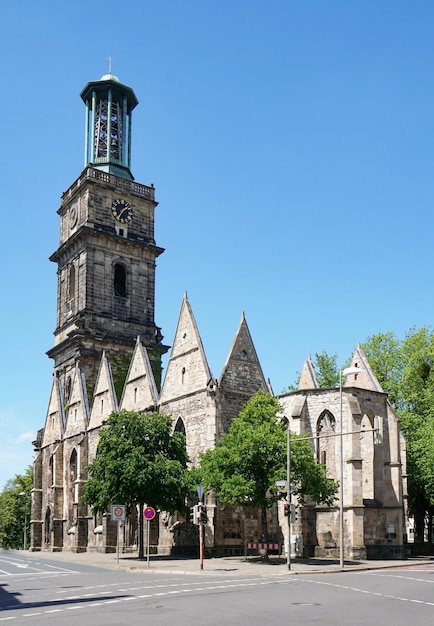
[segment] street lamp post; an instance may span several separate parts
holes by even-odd
[[[288,420],[287,441],[287,501],[289,506],[288,523],[288,541],[287,560],[287,564],[289,571],[291,568],[291,481],[291,471],[290,467],[291,459],[291,439],[290,424],[290,420]]]
[[[344,473],[343,446],[343,403],[342,380],[343,376],[354,375],[363,372],[359,367],[351,367],[340,370],[339,386],[340,394],[340,422],[339,429],[340,451],[340,480],[339,478],[340,486],[339,513],[340,535],[339,539],[340,543],[339,546],[340,568],[344,570],[344,510],[343,506],[344,488],[343,489]]]

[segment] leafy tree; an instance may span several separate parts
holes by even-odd
[[[397,410],[402,407],[403,399],[401,395],[400,386],[403,373],[404,361],[403,357],[402,344],[396,337],[392,331],[385,333],[380,333],[367,338],[365,342],[361,346],[381,386],[388,395],[392,406]]]
[[[365,342],[362,347],[380,383],[389,394],[390,401],[397,411],[406,440],[409,506],[410,513],[415,517],[415,540],[423,543],[425,522],[427,516],[431,530],[434,508],[434,334],[428,326],[420,329],[411,329],[400,343],[392,333],[374,335]],[[429,531],[429,542],[432,536]]]
[[[162,414],[129,412],[124,410],[110,414],[106,427],[101,429],[97,455],[95,459],[88,467],[90,477],[83,489],[83,500],[97,512],[104,512],[111,503],[120,502],[130,508],[139,505],[140,509],[139,522],[139,557],[143,559],[143,534],[142,529],[143,519],[142,510],[144,504],[169,511],[183,509],[187,492],[186,477],[187,458],[184,433],[172,432],[172,422],[170,417]]]
[[[434,508],[434,456],[433,452],[434,432],[434,334],[430,328],[425,327],[418,330],[413,329],[407,334],[402,346],[402,351],[404,363],[403,374],[400,388],[402,398],[400,415],[402,427],[407,441],[407,448],[409,503],[410,511],[415,515],[415,539],[423,543],[425,520],[428,516],[430,531],[432,524],[432,516]],[[429,531],[429,541],[433,540],[432,535]]]
[[[321,353],[315,353],[315,359],[313,360],[318,382],[320,388],[333,388],[339,385],[340,372],[337,363],[337,354],[329,355],[324,348]],[[300,381],[301,373],[297,372],[295,383],[290,384],[282,390],[282,394],[296,390]]]
[[[339,385],[339,379],[340,373],[337,364],[337,354],[330,355],[329,356],[324,348],[321,353],[315,353],[315,362],[314,362],[318,383],[321,388],[333,388]]]
[[[15,549],[22,548],[24,544],[24,528],[26,535],[26,546],[30,538],[29,526],[31,513],[31,490],[33,486],[33,469],[30,465],[23,476],[18,474],[15,477],[7,482],[0,496],[0,545],[5,548],[11,548]]]
[[[222,504],[237,504],[261,509],[261,536],[267,538],[267,510],[281,497],[275,486],[276,481],[286,479],[287,445],[287,425],[278,416],[282,410],[276,398],[259,390],[249,401],[236,419],[232,423],[228,433],[222,437],[215,449],[207,451],[201,458],[198,480],[208,489],[214,490]],[[292,445],[291,466],[292,482],[299,483],[299,496],[302,502],[306,496],[311,496],[316,502],[332,503],[337,489],[336,483],[326,477],[325,468],[315,461],[309,441],[303,440]]]

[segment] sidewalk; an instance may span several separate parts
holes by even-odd
[[[272,576],[334,573],[342,571],[339,565],[339,561],[320,559],[293,559],[289,570],[285,557],[270,556],[268,560],[263,561],[260,557],[250,556],[246,560],[242,557],[225,557],[205,559],[201,571],[199,559],[183,557],[170,557],[151,555],[149,559],[138,560],[137,553],[119,555],[119,560],[116,553],[105,553],[87,552],[83,553],[63,552],[28,552],[28,557],[36,559],[46,559],[80,563],[102,567],[115,568],[125,571],[138,572],[160,572],[170,574],[202,574],[245,576]],[[434,558],[428,557],[415,557],[404,560],[387,560],[345,561],[344,571],[363,571],[388,568],[402,568],[416,565],[434,567]]]

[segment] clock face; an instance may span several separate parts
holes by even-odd
[[[76,203],[75,203],[70,207],[69,212],[69,223],[71,228],[75,227],[78,217],[78,208]]]
[[[131,221],[132,217],[132,209],[130,205],[127,201],[120,199],[115,199],[112,203],[112,213],[115,219],[121,223],[125,224]]]

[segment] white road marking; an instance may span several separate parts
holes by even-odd
[[[188,581],[187,583],[164,585],[160,584],[156,585],[136,588],[137,589],[152,588],[157,589],[178,586],[183,586],[186,588],[178,589],[172,589],[165,591],[157,591],[151,593],[114,599],[107,598],[97,602],[92,602],[88,604],[82,602],[83,598],[95,595],[95,592],[102,596],[113,593],[113,590],[103,590],[100,588],[112,586],[115,584],[119,585],[119,582],[108,585],[100,585],[93,587],[87,587],[86,590],[93,590],[93,593],[71,596],[56,600],[55,602],[60,604],[66,601],[75,600],[81,604],[74,606],[62,607],[62,606],[37,612],[24,614],[25,617],[33,617],[39,615],[58,613],[81,608],[91,608],[100,607],[105,605],[145,599],[156,597],[162,597],[177,594],[196,593],[205,591],[246,587],[251,587],[267,585],[278,583],[288,583],[295,582],[295,579],[290,579],[286,578],[281,580],[276,578],[265,581],[261,578],[253,579],[244,579],[236,581],[232,578],[225,581],[221,581],[217,584],[207,586],[203,586],[204,580],[196,582]],[[14,620],[24,615],[14,615],[8,617],[0,618],[0,622]],[[128,592],[128,587],[124,589],[116,591],[123,593]],[[98,592],[94,591],[98,588]]]
[[[406,576],[394,574],[380,574],[374,573],[371,575],[379,577],[396,578],[403,579],[407,581],[411,581],[422,582],[432,584],[434,584],[434,578],[428,578],[430,579],[422,578],[418,578],[411,576]]]
[[[372,595],[400,601],[410,602],[427,605],[428,606],[434,606],[434,602],[423,601],[409,598],[405,598],[389,594],[385,594],[377,592],[358,589],[358,588],[341,585],[334,583],[316,580],[303,578],[302,581],[320,585],[323,585],[346,590],[353,591],[359,593],[366,593]]]

